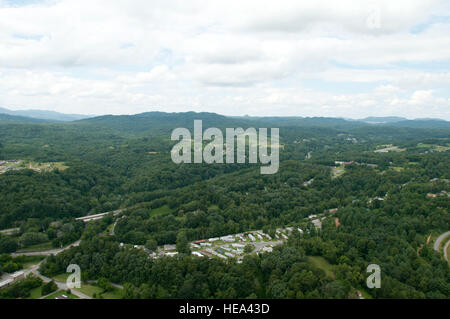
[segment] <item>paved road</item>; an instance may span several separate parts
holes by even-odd
[[[448,247],[450,244],[450,240],[448,241],[447,242],[444,247],[444,258],[448,261],[449,261],[447,253],[448,249]]]
[[[31,273],[40,278],[46,283],[47,283],[53,280],[43,275],[38,271],[39,267],[43,261],[39,262],[41,263],[32,266],[24,271],[26,276]],[[78,291],[75,289],[71,289],[71,293],[81,299],[92,299],[91,297]],[[67,284],[65,283],[55,281],[56,286],[57,284],[58,290],[62,290],[66,291],[68,288]],[[39,298],[43,299],[49,295]]]
[[[448,231],[444,233],[439,236],[436,240],[434,244],[434,250],[440,252],[439,248],[442,241],[448,236],[450,236],[450,231]]]
[[[77,246],[79,245],[81,241],[79,240],[70,245],[63,248],[55,249],[44,251],[24,252],[17,252],[9,254],[13,257],[24,256],[43,256],[56,255],[72,247]]]
[[[118,209],[118,210],[92,215],[85,216],[76,218],[76,220],[81,220],[85,222],[88,222],[92,220],[96,220],[101,219],[105,216],[109,214],[117,215],[123,211],[123,209]]]

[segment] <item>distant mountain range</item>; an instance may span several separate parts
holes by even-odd
[[[395,126],[407,127],[428,128],[450,128],[450,122],[441,119],[425,118],[420,118],[411,120],[401,117],[368,117],[357,121],[358,121],[370,124],[384,125]]]
[[[132,115],[106,115],[93,117],[88,115],[70,114],[65,114],[52,111],[36,110],[13,111],[0,107],[0,122],[14,123],[71,122],[78,125],[96,126],[125,132],[144,133],[156,129],[161,132],[165,132],[177,127],[191,128],[195,119],[202,119],[205,127],[219,127],[219,128],[240,126],[245,127],[253,126],[264,127],[286,127],[290,126],[297,127],[301,126],[306,127],[331,127],[335,128],[352,127],[363,127],[368,125],[377,126],[406,127],[417,128],[450,128],[450,122],[439,119],[417,119],[411,120],[401,117],[369,117],[362,119],[350,119],[326,117],[279,117],[225,116],[214,113],[204,112],[200,113],[192,112],[172,113],[158,112],[149,112]]]
[[[47,120],[21,116],[17,116],[13,115],[5,114],[0,113],[0,123],[43,123],[50,122]]]
[[[41,110],[19,110],[15,111],[0,107],[0,114],[5,114],[14,116],[29,117],[27,118],[41,119],[53,121],[64,121],[62,122],[79,120],[88,118],[93,116],[74,114],[66,114],[53,111]]]

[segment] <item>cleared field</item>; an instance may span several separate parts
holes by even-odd
[[[430,149],[432,151],[440,152],[444,152],[450,150],[450,146],[449,145],[445,146],[433,144],[418,143],[420,144],[417,144],[417,147],[426,149]]]
[[[41,289],[42,286],[35,288],[30,291],[30,297],[29,295],[28,299],[39,299],[41,296],[42,298]]]
[[[49,172],[57,169],[62,171],[70,167],[66,166],[64,162],[38,162],[26,160],[19,160],[17,161],[8,161],[7,163],[0,165],[0,173],[3,173],[9,170],[14,170],[29,169],[33,170],[37,172]]]
[[[333,266],[324,258],[320,256],[307,256],[307,261],[316,267],[323,270],[327,276],[328,276],[334,279],[335,278],[335,274],[333,270]]]
[[[96,298],[111,299],[121,299],[123,295],[122,294],[122,290],[118,288],[114,287],[111,291],[103,293],[103,289],[99,287],[94,284],[82,284],[80,289],[77,288],[75,289],[93,298],[95,293]]]
[[[52,279],[58,282],[60,282],[64,283],[68,280],[67,279],[70,275],[70,273],[63,273],[52,277]]]
[[[167,214],[172,212],[172,211],[168,205],[165,205],[158,208],[154,209],[151,210],[150,215],[152,217]]]
[[[43,256],[21,256],[14,258],[15,262],[19,262],[22,266],[25,269],[37,264],[42,261],[45,257]]]
[[[62,290],[60,290],[46,297],[45,299],[55,299],[55,298],[63,295],[67,296],[68,299],[78,299],[78,297],[72,294]]]
[[[122,291],[121,289],[115,288],[112,291],[102,294],[102,297],[105,299],[122,299],[123,296]]]
[[[81,284],[81,288],[75,288],[75,290],[79,291],[91,297],[93,297],[94,293],[97,295],[101,294],[103,291],[103,289],[97,286],[92,285],[88,284]]]
[[[373,152],[379,153],[396,152],[402,152],[406,151],[406,148],[399,148],[398,146],[394,146],[390,145],[389,146],[382,148],[377,149]]]
[[[51,241],[43,243],[34,245],[24,248],[17,252],[29,252],[40,251],[44,251],[54,249],[54,248],[51,242],[49,242]]]
[[[341,176],[345,173],[345,168],[342,164],[341,166],[331,168],[332,178],[337,178]]]

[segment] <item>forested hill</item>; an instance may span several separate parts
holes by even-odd
[[[383,270],[383,285],[381,290],[366,292],[368,297],[387,298],[448,298],[450,270],[442,255],[432,249],[432,239],[449,229],[450,187],[450,129],[398,127],[391,125],[377,125],[331,118],[233,118],[210,113],[163,113],[153,112],[127,116],[105,116],[67,123],[26,122],[22,119],[0,123],[0,229],[19,227],[18,234],[0,235],[0,254],[36,247],[60,247],[81,239],[81,245],[43,263],[41,271],[51,277],[65,271],[70,261],[81,265],[86,279],[104,278],[128,287],[124,291],[129,297],[218,298],[250,297],[273,298],[346,298],[365,288],[366,266],[372,263],[380,264]],[[280,169],[275,175],[260,175],[260,164],[176,164],[171,161],[171,131],[178,127],[192,128],[195,119],[202,119],[204,127],[280,127]],[[306,233],[273,249],[273,253],[245,256],[240,264],[221,260],[190,256],[180,249],[180,258],[149,259],[149,254],[139,249],[120,249],[120,243],[153,247],[261,229],[273,235],[277,228],[301,227]],[[81,216],[112,211],[124,208],[123,213],[86,224],[74,219]],[[321,230],[317,232],[309,216],[325,216]],[[170,276],[164,277],[164,269],[170,269]]]
[[[246,127],[252,126],[249,121],[232,118],[213,113],[209,113],[203,112],[199,113],[193,112],[175,113],[153,112],[149,112],[133,115],[108,115],[96,117],[74,122],[71,124],[88,128],[95,127],[113,131],[120,134],[149,135],[164,135],[169,136],[172,130],[179,127],[187,128],[191,130],[193,129],[194,120],[202,120],[204,128],[211,127],[216,127],[220,128],[241,126]]]
[[[55,112],[35,110],[31,111],[10,111],[6,109],[0,108],[0,123],[32,123],[39,124],[52,123],[78,130],[98,132],[99,129],[104,131],[127,136],[168,135],[174,128],[181,127],[192,129],[194,120],[202,120],[205,127],[217,127],[222,129],[229,127],[310,127],[341,129],[345,130],[371,127],[380,128],[380,132],[389,127],[395,127],[433,129],[450,129],[450,122],[436,119],[423,119],[409,120],[398,117],[372,117],[360,120],[326,117],[253,117],[247,116],[239,117],[225,116],[214,113],[200,112],[167,113],[163,112],[149,112],[132,115],[108,115],[86,118],[81,115],[64,114]]]
[[[71,121],[83,119],[90,117],[86,115],[74,114],[66,114],[53,111],[45,110],[11,110],[6,108],[0,107],[0,114],[5,114],[14,116],[18,116],[37,119],[41,119],[51,121]]]
[[[154,135],[163,135],[168,136],[172,130],[178,127],[184,127],[192,130],[193,126],[194,120],[203,120],[203,128],[212,127],[217,127],[223,129],[227,127],[241,127],[245,128],[250,127],[282,127],[331,129],[348,131],[355,130],[367,130],[375,132],[382,135],[387,131],[403,132],[409,134],[421,131],[411,129],[422,129],[427,130],[433,135],[433,130],[442,134],[443,130],[450,129],[450,122],[442,120],[401,120],[397,122],[388,122],[380,124],[374,124],[361,121],[327,117],[231,117],[220,115],[215,113],[195,112],[174,113],[154,112],[149,112],[133,115],[108,115],[91,118],[73,122],[69,125],[84,127],[86,129],[93,129],[98,130],[99,128],[120,134],[131,135],[144,136],[149,134]]]

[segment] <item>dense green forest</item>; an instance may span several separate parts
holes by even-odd
[[[450,298],[450,268],[442,255],[432,249],[432,240],[450,228],[450,128],[444,122],[431,129],[420,121],[413,125],[383,126],[327,118],[231,118],[209,113],[178,113],[146,113],[134,116],[107,116],[66,123],[4,121],[0,123],[0,161],[22,161],[0,174],[0,229],[19,228],[12,234],[0,234],[0,254],[48,244],[52,247],[63,247],[81,238],[81,244],[47,259],[40,268],[42,274],[51,276],[63,273],[69,263],[81,265],[83,280],[105,279],[124,286],[124,298],[351,298],[356,290],[363,290],[367,298]],[[192,128],[194,119],[203,119],[203,127],[280,127],[280,167],[277,174],[261,176],[258,164],[173,164],[169,154],[174,143],[169,132],[178,127]],[[213,258],[198,258],[182,252],[175,257],[149,258],[149,252],[132,248],[133,245],[158,246],[221,236],[259,229],[273,235],[278,227],[302,227],[306,232],[293,234],[287,242],[274,248],[273,252],[246,255],[241,263]],[[365,289],[368,264],[379,264],[382,270],[381,289]],[[88,224],[74,219],[81,216],[113,211],[124,209],[119,213]],[[307,217],[325,213],[322,228],[316,230]],[[131,248],[122,248],[120,243],[129,244]]]

